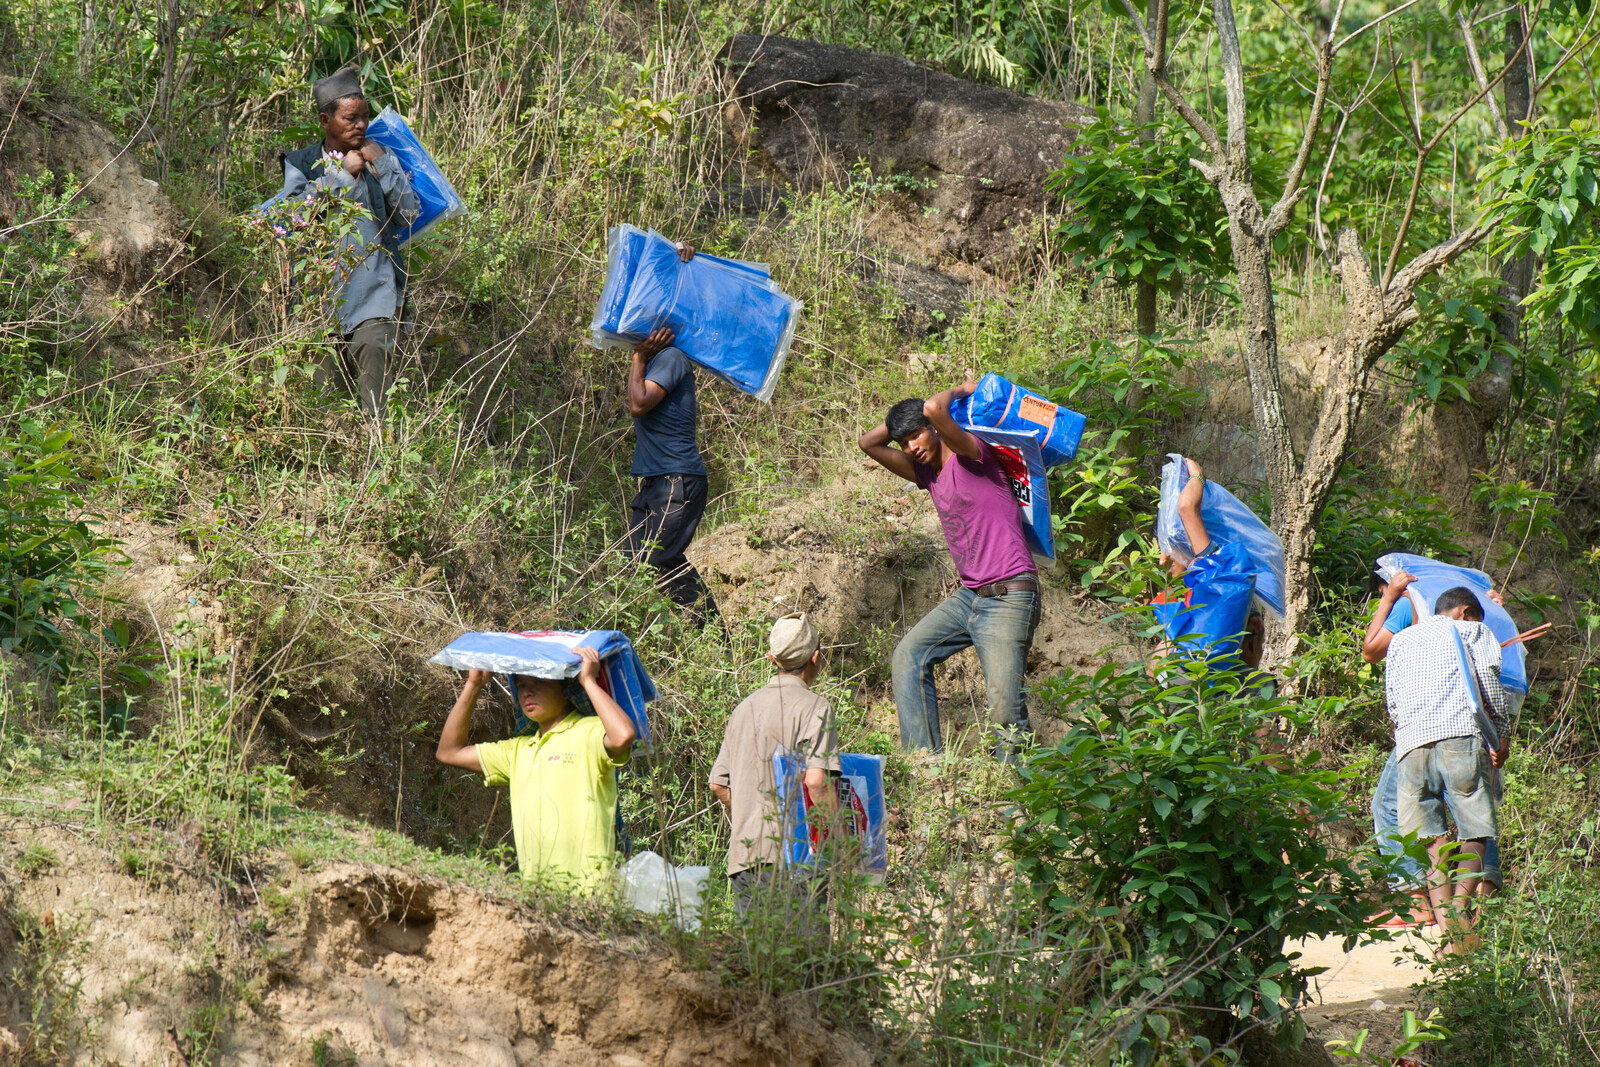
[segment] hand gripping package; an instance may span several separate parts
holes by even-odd
[[[399,231],[400,243],[404,246],[429,231],[442,221],[465,214],[466,206],[449,181],[397,112],[386,106],[368,125],[366,136],[395,154],[421,204],[421,212],[413,223]]]
[[[580,646],[596,649],[601,659],[600,684],[633,720],[639,741],[649,740],[646,704],[657,700],[657,692],[628,638],[618,631],[585,631],[468,632],[431,658],[431,663],[462,670],[488,670],[507,675],[552,679],[569,679],[577,677],[582,661],[574,649]],[[516,710],[516,732],[521,733],[529,726],[519,706]]]
[[[831,779],[841,816],[839,824],[860,850],[862,872],[881,878],[887,871],[886,832],[886,803],[883,778],[884,756],[840,753],[840,774]],[[814,801],[804,783],[805,761],[800,755],[781,748],[772,755],[783,836],[782,853],[785,866],[812,866],[819,862],[821,846],[828,838],[828,828],[812,825],[809,817]]]
[[[973,435],[993,446],[1021,510],[1024,530],[1031,552],[1054,559],[1053,529],[1050,514],[1047,469],[1074,459],[1085,425],[1085,416],[1060,406],[993,373],[984,374],[971,397],[958,399],[951,404],[951,417]]]
[[[607,277],[590,329],[595,348],[631,348],[660,325],[674,330],[673,344],[692,361],[762,402],[770,401],[794,337],[802,304],[781,290],[770,278],[768,265],[697,253],[686,263],[679,258],[676,244],[657,232],[622,224],[609,230]]]
[[[1285,610],[1286,563],[1282,541],[1249,507],[1215,481],[1207,480],[1202,497],[1201,516],[1210,538],[1218,544],[1242,544],[1255,565],[1255,596],[1281,620]],[[1168,454],[1168,463],[1163,466],[1156,529],[1159,548],[1186,565],[1196,558],[1178,512],[1178,498],[1190,476],[1182,455]]]
[[[1378,558],[1375,573],[1386,582],[1402,570],[1416,578],[1406,589],[1417,620],[1431,616],[1439,596],[1451,588],[1466,587],[1477,593],[1484,612],[1484,622],[1502,644],[1518,635],[1518,627],[1505,608],[1487,597],[1493,585],[1490,576],[1479,570],[1451,565],[1427,557],[1406,553],[1391,553]],[[1501,684],[1511,697],[1515,709],[1519,709],[1528,691],[1525,645],[1519,642],[1502,648]]]

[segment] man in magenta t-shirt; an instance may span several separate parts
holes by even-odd
[[[1009,761],[1032,732],[1020,689],[1028,652],[1041,612],[1037,569],[1024,536],[1019,507],[992,446],[959,427],[950,415],[951,401],[971,395],[977,383],[970,381],[926,400],[906,399],[894,405],[881,425],[859,438],[860,448],[889,471],[929,491],[962,586],[920,620],[897,646],[892,659],[894,693],[903,748],[943,750],[932,667],[968,647],[975,647],[985,677],[990,721],[998,733],[996,756]]]

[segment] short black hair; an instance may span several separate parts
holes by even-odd
[[[1473,621],[1482,621],[1484,617],[1482,604],[1475,592],[1467,587],[1458,586],[1450,589],[1441,594],[1435,604],[1434,611],[1436,615],[1444,615],[1463,605],[1467,608],[1467,617]]]
[[[892,441],[902,441],[914,435],[931,424],[924,413],[924,400],[916,398],[907,398],[896,403],[889,410],[885,419],[885,424]]]

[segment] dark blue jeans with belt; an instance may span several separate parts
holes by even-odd
[[[902,745],[905,749],[928,749],[939,753],[943,748],[933,667],[968,647],[974,647],[984,674],[990,723],[1002,734],[1001,750],[1024,739],[1031,729],[1021,690],[1029,648],[1040,617],[1041,605],[1038,591],[1018,590],[985,598],[963,586],[924,616],[898,644],[892,657],[893,685]]]

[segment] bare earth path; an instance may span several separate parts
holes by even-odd
[[[1415,949],[1426,957],[1432,954],[1432,942],[1409,931],[1393,941],[1362,946],[1348,953],[1343,951],[1342,938],[1309,938],[1299,943],[1303,966],[1326,966],[1327,971],[1313,979],[1312,1000],[1303,1013],[1306,1022],[1320,1040],[1351,1040],[1360,1029],[1370,1030],[1375,1047],[1389,1047],[1397,1037],[1405,1008],[1417,1009],[1416,993],[1410,987],[1428,976],[1427,968],[1407,950]]]

